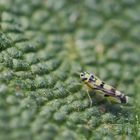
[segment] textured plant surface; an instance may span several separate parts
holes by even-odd
[[[139,109],[140,105],[140,86],[139,88],[140,79],[140,4],[139,0],[65,0],[1,0],[0,3],[0,140],[49,140],[53,139],[58,140],[110,140],[114,139],[125,140],[135,140],[140,139],[140,126],[139,121],[140,113]],[[93,106],[89,107],[89,100],[84,86],[80,85],[80,81],[78,73],[83,71],[93,72],[106,82],[112,85],[134,99],[135,103],[131,106],[123,106],[110,104],[104,98],[101,102],[93,99]]]

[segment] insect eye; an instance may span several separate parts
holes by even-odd
[[[85,74],[86,73],[81,73],[80,75],[82,78]]]

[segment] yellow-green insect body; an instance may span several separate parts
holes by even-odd
[[[128,103],[128,96],[126,96],[122,93],[111,86],[107,84],[106,84],[93,74],[86,72],[84,72],[80,74],[80,78],[87,86],[88,87],[92,90],[96,90],[101,91],[104,95],[104,97],[107,97],[114,100],[116,102],[120,103],[124,103],[124,104]]]

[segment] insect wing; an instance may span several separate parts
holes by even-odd
[[[111,96],[115,97],[116,95],[115,94],[115,90],[106,89],[100,86],[94,85],[96,87],[93,89],[98,90],[100,90],[106,94],[104,95]]]

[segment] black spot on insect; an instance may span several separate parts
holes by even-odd
[[[92,74],[91,77],[92,78],[94,79],[94,76]]]
[[[91,81],[95,82],[94,76],[92,74],[89,79],[89,81]]]
[[[106,83],[102,82],[100,85],[101,88],[104,88],[104,84]]]
[[[112,91],[115,95],[116,89],[115,88],[111,88],[111,93]]]
[[[111,95],[105,94],[104,97],[109,97]]]
[[[87,78],[83,78],[82,81],[88,80],[87,79]]]
[[[126,103],[127,101],[126,100],[126,96],[121,96],[119,97],[121,102],[122,103]]]

